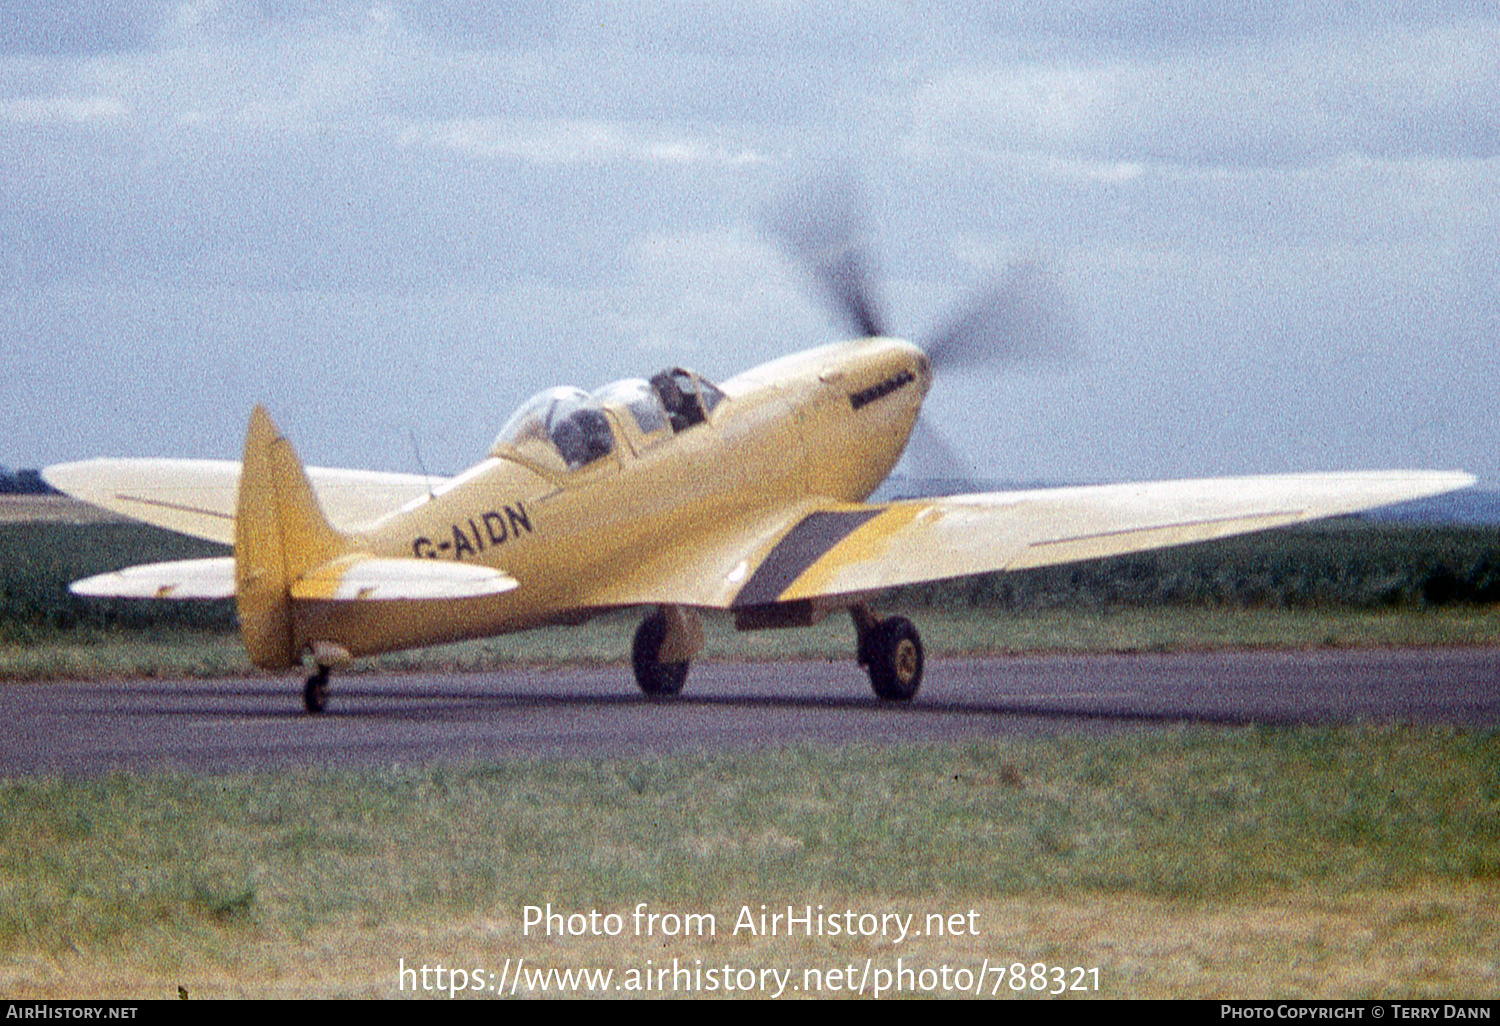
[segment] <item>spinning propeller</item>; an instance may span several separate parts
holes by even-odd
[[[935,373],[951,370],[1005,369],[1025,365],[1076,358],[1082,352],[1076,318],[1056,274],[1039,261],[1016,262],[971,294],[940,329],[918,341]],[[878,276],[869,246],[856,190],[842,182],[826,189],[812,207],[795,216],[777,219],[772,228],[793,255],[806,264],[836,314],[862,337],[885,336],[889,327],[877,295]],[[961,463],[951,447],[935,430],[920,423],[912,436],[913,447],[935,476],[952,477]]]

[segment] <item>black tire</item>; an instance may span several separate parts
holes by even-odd
[[[667,619],[660,613],[652,613],[643,620],[635,633],[632,649],[633,665],[637,684],[643,693],[652,697],[666,697],[678,695],[684,686],[690,665],[687,661],[676,663],[661,663],[659,653],[667,633]]]
[[[877,624],[861,644],[861,655],[866,661],[872,687],[877,697],[884,701],[911,701],[917,693],[921,683],[924,665],[924,653],[919,634],[913,624],[903,617],[892,617]]]
[[[321,668],[306,680],[303,694],[304,706],[307,713],[315,715],[323,713],[327,705],[329,672],[327,668]]]

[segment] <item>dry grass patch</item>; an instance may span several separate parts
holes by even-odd
[[[599,966],[625,973],[676,958],[782,971],[855,965],[959,968],[1018,962],[1100,969],[1100,992],[1110,996],[1415,995],[1493,994],[1500,937],[1500,734],[1395,727],[1182,729],[1127,737],[1069,737],[894,748],[786,748],[759,752],[199,777],[70,778],[0,783],[0,985],[7,994],[154,994],[165,985],[205,993],[391,993],[398,961],[499,972],[507,957],[541,968]],[[977,935],[914,938],[735,934],[738,911],[821,905],[828,911],[952,915],[978,909]],[[618,914],[624,937],[521,937],[522,908],[550,903],[561,913]],[[712,938],[665,930],[634,937],[630,913],[642,901],[653,911],[716,915]]]
[[[826,908],[974,910],[979,937],[916,938],[898,946],[882,940],[798,938],[543,938],[523,936],[520,909],[414,923],[374,923],[354,918],[301,933],[280,935],[246,927],[207,946],[156,936],[149,944],[13,958],[0,965],[0,989],[10,998],[171,998],[180,986],[199,998],[402,997],[493,997],[504,973],[506,997],[521,957],[534,975],[516,987],[517,996],[574,996],[591,992],[580,977],[567,986],[554,971],[589,970],[594,993],[628,997],[650,983],[652,996],[780,996],[856,997],[867,958],[892,987],[898,965],[912,970],[905,992],[928,996],[964,996],[942,986],[944,965],[950,984],[991,964],[982,997],[1035,998],[1033,964],[1098,970],[1097,975],[1064,973],[1070,997],[1223,999],[1228,998],[1492,998],[1500,986],[1500,886],[1427,886],[1345,894],[1314,888],[1231,902],[1192,903],[1134,896],[952,898],[925,904],[861,896],[814,895]],[[708,975],[670,977],[672,966],[754,972],[752,989],[730,995]],[[854,975],[831,986],[828,971],[853,965]],[[737,910],[720,908],[721,933]],[[1011,975],[1016,961],[1025,966],[1024,977]],[[872,971],[867,990],[883,979]]]

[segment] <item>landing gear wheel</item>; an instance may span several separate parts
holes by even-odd
[[[317,671],[307,679],[303,694],[305,711],[310,714],[320,714],[325,711],[327,703],[329,671],[328,667],[319,667]]]
[[[920,686],[924,664],[923,648],[918,632],[912,623],[903,617],[894,617],[877,622],[860,641],[860,656],[868,671],[874,692],[880,700],[906,702],[914,698]]]
[[[632,657],[636,681],[642,692],[651,697],[665,697],[677,695],[684,687],[690,662],[662,663],[659,654],[668,632],[667,619],[661,612],[649,614],[643,621],[634,635]]]

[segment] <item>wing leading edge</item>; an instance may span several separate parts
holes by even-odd
[[[1475,483],[1473,476],[1459,472],[1383,471],[1195,480],[988,493],[890,503],[883,506],[832,506],[808,513],[767,550],[731,603],[737,608],[803,600],[824,600],[863,595],[897,586],[996,571],[1010,571],[1116,555],[1214,539],[1354,512],[1460,489]]]
[[[332,561],[308,571],[290,586],[293,599],[335,602],[423,601],[464,599],[503,594],[518,588],[520,583],[506,574],[486,567],[413,558],[377,558],[357,554]],[[236,594],[235,560],[232,556],[138,565],[76,581],[69,590],[81,596],[104,598],[176,599],[212,600],[233,598]]]
[[[239,461],[104,458],[50,466],[41,472],[50,485],[73,497],[121,515],[173,531],[229,545],[234,543],[234,522],[241,467]],[[329,468],[305,468],[319,501],[331,522],[340,529],[351,529],[371,522],[440,486],[445,479],[397,473]]]

